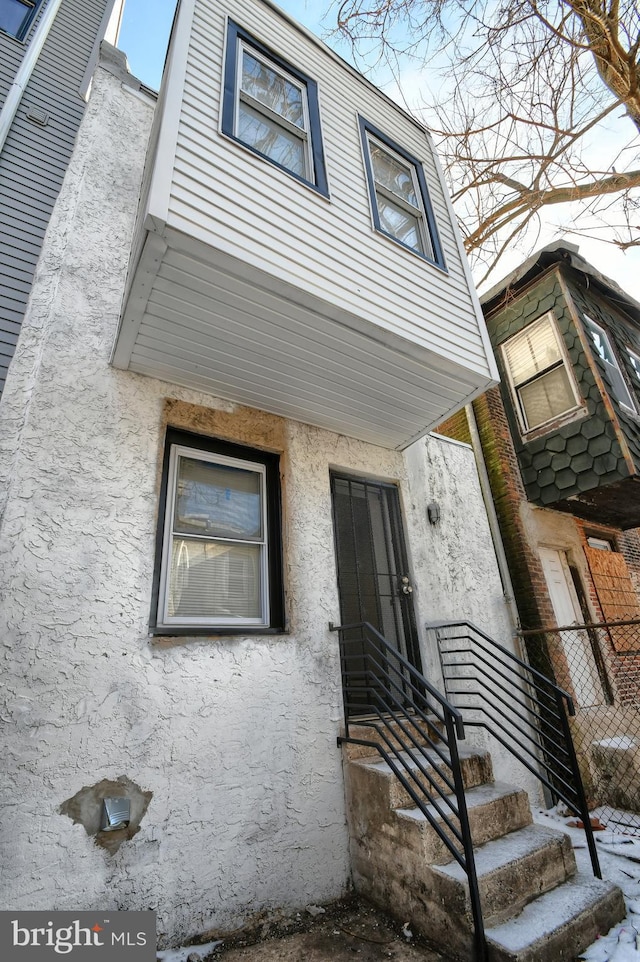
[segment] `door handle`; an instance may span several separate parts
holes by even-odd
[[[407,595],[411,595],[413,591],[413,588],[410,583],[410,579],[406,576],[402,576],[401,581],[400,588],[403,594]]]

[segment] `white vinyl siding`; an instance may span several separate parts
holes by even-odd
[[[550,312],[525,328],[502,345],[502,352],[509,379],[519,421],[524,432],[539,428],[578,408],[578,396],[576,386],[565,356],[553,316]]]
[[[160,113],[158,148],[151,157],[135,248],[137,255],[113,358],[115,366],[205,390],[226,398],[386,446],[403,448],[495,382],[495,363],[431,143],[424,129],[356,72],[265,0],[229,0],[224,11],[212,0],[185,0],[180,9]],[[229,135],[223,92],[237,86],[223,55],[232,30],[240,30],[297,77],[299,70],[316,83],[327,185],[308,183]],[[373,230],[358,118],[364,116],[420,161],[428,186],[442,253],[439,265],[417,256]]]
[[[637,409],[621,370],[618,359],[612,347],[609,337],[603,328],[587,315],[583,313],[583,320],[596,352],[604,365],[609,383],[611,393],[621,406],[634,413]]]
[[[318,82],[331,204],[224,140],[211,127],[220,110],[225,17],[212,0],[198,0],[195,6],[168,212],[168,225],[353,314],[447,356],[453,356],[476,370],[488,373],[486,353],[463,269],[431,144],[424,131],[395,106],[300,31],[288,25],[267,3],[231,1],[225,5],[229,14],[289,63],[301,67]],[[449,274],[408,259],[403,249],[391,250],[372,231],[355,107],[423,161]],[[269,236],[268,251],[264,245],[265,230]]]

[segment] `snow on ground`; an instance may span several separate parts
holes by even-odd
[[[640,962],[640,837],[605,830],[594,832],[603,878],[619,886],[624,895],[627,908],[626,918],[590,946],[580,957],[588,962]],[[555,809],[534,812],[534,820],[537,824],[555,827],[564,831],[570,836],[579,870],[591,875],[592,869],[584,831],[568,824],[576,819],[561,816]],[[158,962],[186,962],[191,955],[203,959],[223,942],[216,942],[157,952]],[[313,915],[322,910],[310,905],[308,911]]]
[[[194,960],[197,958],[202,960],[217,947],[223,944],[221,940],[219,940],[200,945],[195,945],[162,951],[157,951],[156,955],[158,962],[187,962],[189,956],[194,956]]]
[[[619,886],[624,895],[627,908],[627,917],[583,952],[580,958],[593,962],[640,962],[640,837],[606,831],[594,832],[603,878]],[[566,824],[574,819],[562,817],[553,809],[534,813],[534,820],[539,824],[554,825],[566,832],[571,838],[579,870],[588,873],[592,872],[584,831]]]

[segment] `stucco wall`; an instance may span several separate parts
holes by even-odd
[[[152,379],[114,370],[108,363],[121,303],[152,106],[122,86],[119,78],[99,68],[76,150],[47,237],[23,333],[0,410],[4,511],[0,536],[0,581],[5,600],[0,631],[6,679],[0,748],[5,764],[1,903],[14,909],[156,908],[161,944],[210,928],[234,927],[262,908],[289,908],[338,896],[348,887],[350,874],[340,753],[336,743],[342,713],[336,636],[328,632],[328,621],[339,619],[328,472],[331,466],[400,483],[413,570],[418,624],[455,614],[464,600],[464,615],[482,621],[491,595],[490,631],[501,631],[496,567],[491,568],[469,451],[431,438],[405,456]],[[203,427],[215,434],[283,452],[285,570],[289,635],[155,641],[148,634],[163,438],[166,424]],[[137,835],[110,855],[58,808],[85,786],[122,776],[153,795]],[[423,508],[430,499],[443,500],[443,529],[430,533]]]

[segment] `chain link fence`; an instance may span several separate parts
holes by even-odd
[[[577,755],[591,811],[608,830],[640,836],[640,620],[580,625],[521,633],[531,666],[550,676],[570,694],[577,713],[570,720]]]

